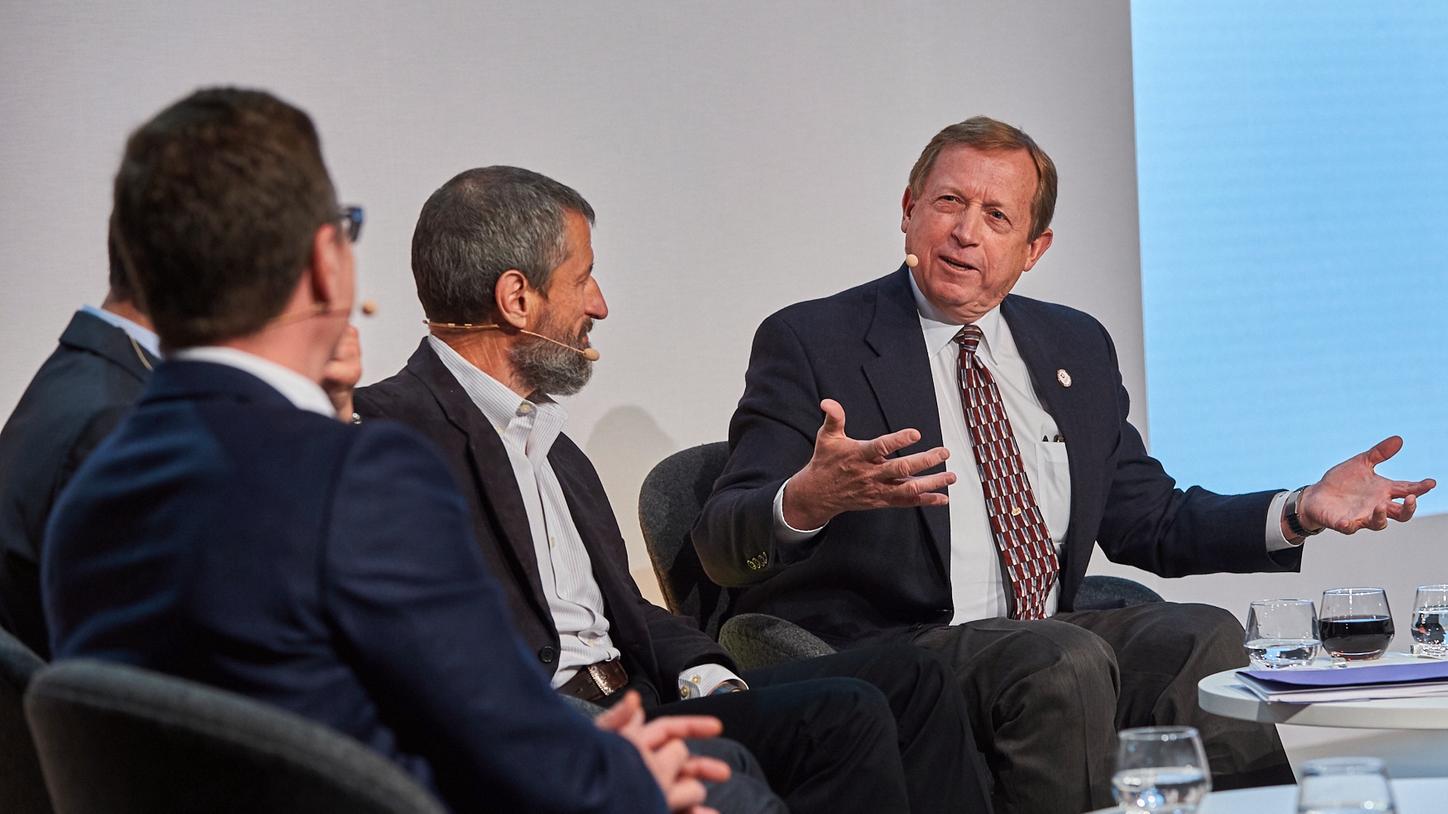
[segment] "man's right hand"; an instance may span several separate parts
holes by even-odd
[[[718,814],[715,810],[703,806],[706,794],[702,781],[722,782],[730,777],[728,764],[714,758],[690,755],[684,742],[685,738],[708,738],[718,736],[722,730],[722,723],[716,718],[705,716],[669,716],[646,722],[639,695],[631,690],[620,701],[594,719],[600,729],[616,733],[634,745],[662,791],[669,810],[677,814]]]
[[[914,429],[905,429],[865,441],[851,439],[845,435],[845,416],[841,404],[826,398],[819,404],[826,417],[816,436],[813,455],[807,465],[789,480],[783,495],[783,518],[793,528],[805,530],[822,527],[841,512],[877,508],[946,505],[949,497],[940,491],[955,482],[955,474],[948,472],[922,476],[916,474],[943,463],[949,456],[948,449],[941,447],[897,458],[889,458],[893,453],[919,441],[920,433]]]

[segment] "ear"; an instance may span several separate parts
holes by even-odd
[[[1027,259],[1022,272],[1028,271],[1036,264],[1053,242],[1053,233],[1049,228],[1029,244]]]
[[[509,269],[500,276],[494,288],[494,305],[497,316],[497,322],[517,328],[525,328],[530,320],[530,315],[534,308],[530,295],[536,294],[522,272],[516,269]]]
[[[336,300],[340,289],[343,263],[341,237],[335,224],[325,224],[317,229],[313,236],[308,267],[303,273],[310,275],[308,284],[313,302],[319,306],[329,305]]]
[[[908,184],[902,196],[902,217],[900,226],[902,233],[908,232],[909,221],[915,202],[912,196],[912,192]]]

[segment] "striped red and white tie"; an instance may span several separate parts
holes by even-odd
[[[1021,455],[994,379],[975,356],[983,332],[975,325],[966,325],[954,337],[960,347],[959,375],[964,413],[984,493],[988,518],[1002,561],[1011,580],[1015,600],[1013,618],[1028,620],[1045,618],[1046,600],[1058,575],[1059,560],[1023,465]]]

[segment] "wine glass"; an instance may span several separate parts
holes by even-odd
[[[1329,589],[1323,592],[1319,625],[1322,647],[1338,662],[1375,659],[1385,652],[1394,635],[1394,626],[1384,588],[1357,587]]]
[[[1313,602],[1305,599],[1265,599],[1251,602],[1245,632],[1244,645],[1252,665],[1260,669],[1274,669],[1306,664],[1315,657],[1320,644],[1318,622]]]
[[[1448,658],[1448,643],[1445,643],[1445,624],[1448,624],[1448,585],[1424,585],[1416,589],[1412,635],[1414,642],[1412,654],[1437,658]]]
[[[1209,768],[1196,728],[1182,727],[1149,727],[1126,729],[1121,732],[1115,773],[1112,779],[1114,796],[1125,814],[1152,812],[1163,814],[1193,814],[1211,787]]]
[[[1303,764],[1301,780],[1299,784],[1297,814],[1343,814],[1347,812],[1366,812],[1395,814],[1396,807],[1388,777],[1382,761],[1375,758],[1344,757],[1313,760]]]

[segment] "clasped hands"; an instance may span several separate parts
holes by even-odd
[[[638,692],[630,691],[617,703],[594,719],[596,727],[619,735],[633,744],[661,789],[669,811],[678,814],[717,814],[716,810],[703,806],[706,794],[704,781],[721,782],[730,777],[730,766],[714,758],[691,755],[683,740],[687,738],[711,738],[721,734],[723,724],[716,718],[705,716],[665,716],[646,722]]]
[[[1351,534],[1361,529],[1384,530],[1390,519],[1404,523],[1414,515],[1418,498],[1435,487],[1436,481],[1430,478],[1413,482],[1386,479],[1375,472],[1375,466],[1394,456],[1403,447],[1403,438],[1392,435],[1365,452],[1356,455],[1328,470],[1320,481],[1304,489],[1299,506],[1299,515],[1308,531],[1326,528],[1345,534]]]
[[[946,505],[949,499],[942,490],[955,482],[956,476],[949,471],[925,475],[917,474],[942,464],[949,456],[948,449],[941,447],[898,457],[890,457],[896,452],[918,442],[921,434],[915,429],[905,429],[866,440],[855,440],[845,436],[845,415],[840,403],[826,398],[819,404],[825,418],[816,435],[814,450],[809,462],[789,480],[783,495],[783,518],[791,527],[804,530],[820,528],[840,513],[874,508]]]

